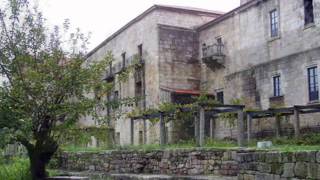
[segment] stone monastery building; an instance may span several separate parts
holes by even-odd
[[[205,91],[219,101],[228,105],[234,99],[242,99],[246,107],[265,109],[275,106],[284,106],[303,105],[319,102],[320,36],[320,0],[241,0],[241,6],[227,13],[193,8],[158,5],[153,6],[131,21],[104,41],[87,55],[89,60],[101,60],[110,50],[116,59],[107,71],[105,77],[106,81],[115,83],[113,94],[108,99],[144,96],[143,100],[131,106],[122,106],[120,115],[111,121],[111,125],[114,129],[114,135],[116,142],[122,145],[130,144],[130,121],[125,114],[135,108],[154,108],[163,102],[189,103],[193,96],[198,96],[200,92]],[[155,143],[159,142],[159,126],[146,120],[134,122],[134,144]],[[235,127],[230,127],[223,121],[215,120],[213,132],[215,138],[236,137],[238,132]],[[166,124],[166,141],[175,141],[176,135],[184,131],[192,133],[191,123],[182,128],[176,123],[171,122]],[[130,74],[127,82],[119,82],[118,72],[130,65],[137,55],[143,66]],[[272,119],[259,119],[253,123],[253,130],[257,135],[272,129]],[[302,116],[301,127],[320,127],[320,122],[319,114]],[[96,122],[92,118],[88,117],[81,120],[81,124],[87,126],[94,126]],[[282,121],[282,127],[292,128],[292,121],[289,117]],[[118,110],[107,109],[106,113],[111,114]]]

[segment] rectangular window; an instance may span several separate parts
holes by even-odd
[[[274,94],[274,98],[275,97],[281,96],[281,88],[280,84],[281,86],[280,81],[280,76],[277,76],[273,77],[273,88],[274,92],[273,90]]]
[[[114,96],[113,100],[116,101],[120,100],[119,99],[119,91],[114,91]]]
[[[276,10],[274,10],[270,12],[270,23],[271,33],[271,37],[275,37],[278,36],[279,26],[279,20],[278,11]]]
[[[222,55],[222,48],[223,44],[222,39],[223,38],[220,37],[216,38],[217,44],[217,53],[220,55]]]
[[[115,140],[116,144],[120,145],[120,132],[116,132],[116,135]]]
[[[310,67],[312,68],[308,68],[308,83],[309,99],[310,101],[314,101],[319,99],[318,82],[317,67]]]
[[[143,46],[141,43],[138,47],[138,54],[140,59],[142,59],[143,53]]]
[[[217,101],[221,103],[222,104],[224,104],[224,95],[223,91],[221,91],[217,93]]]
[[[126,66],[126,53],[124,53],[126,52],[122,53],[122,67],[125,68]]]
[[[305,21],[305,25],[307,25],[313,23],[314,23],[314,15],[313,0],[304,0],[304,5]]]

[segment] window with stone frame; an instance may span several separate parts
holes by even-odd
[[[115,143],[119,145],[120,145],[120,132],[116,132]]]
[[[305,25],[311,24],[314,23],[314,13],[313,0],[304,0],[304,11],[305,21]]]
[[[138,60],[142,60],[143,52],[143,45],[141,44],[139,45],[138,46],[138,55],[140,59]]]
[[[274,97],[278,97],[281,96],[281,86],[280,75],[276,75],[278,76],[274,76],[273,79],[273,95]]]
[[[126,66],[126,53],[124,53],[126,52],[122,53],[121,57],[122,55],[122,67],[125,68]]]
[[[217,95],[217,101],[221,103],[222,104],[224,104],[224,92],[222,91],[218,92],[217,91],[216,97]]]
[[[318,78],[317,66],[312,67],[308,68],[308,85],[309,97],[309,101],[315,101],[319,100],[319,95]]]
[[[277,10],[275,9],[271,11],[270,12],[270,23],[271,37],[277,37],[279,34],[279,15]]]

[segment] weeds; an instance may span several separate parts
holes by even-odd
[[[14,158],[11,163],[7,164],[0,164],[0,179],[7,180],[31,180],[31,175],[29,169],[29,160],[27,159],[20,159]]]

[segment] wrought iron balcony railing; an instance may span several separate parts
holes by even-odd
[[[221,42],[221,44],[216,44],[205,46],[202,49],[203,54],[202,59],[204,63],[209,64],[224,65],[225,55],[224,50],[224,46]]]

